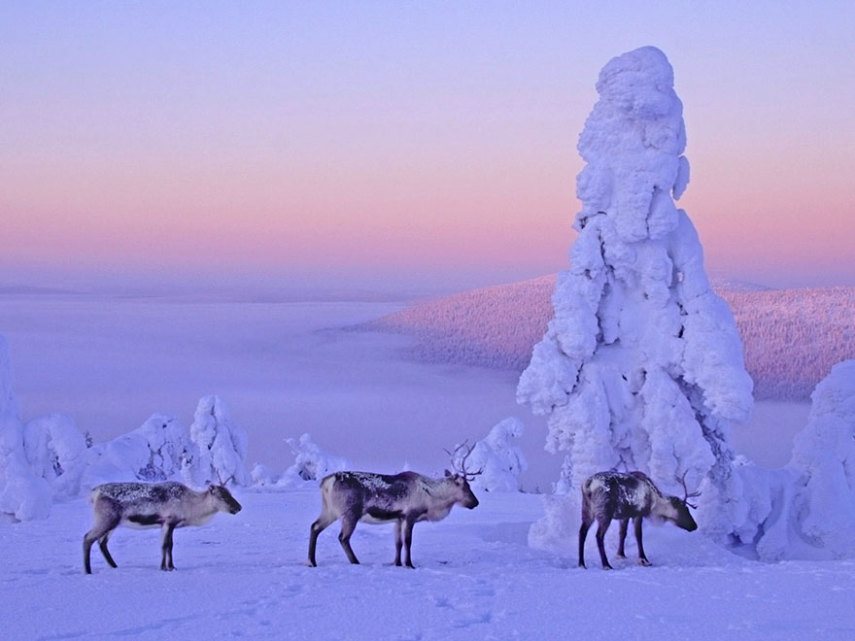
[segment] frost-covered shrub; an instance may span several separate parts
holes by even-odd
[[[0,335],[0,518],[15,521],[22,521],[45,518],[49,515],[52,503],[51,491],[47,481],[33,473],[26,458],[24,447],[24,429],[19,416],[18,403],[12,389],[11,380],[11,366],[7,341]]]
[[[231,420],[224,402],[218,396],[213,395],[200,398],[190,430],[190,438],[197,448],[198,460],[194,462],[193,469],[198,484],[220,483],[227,484],[246,485],[251,481],[245,465],[248,448],[248,438],[245,430]]]
[[[554,316],[542,340],[534,347],[530,365],[519,379],[518,400],[548,418],[547,448],[553,452],[566,451],[570,486],[577,489],[591,473],[609,469],[644,470],[668,493],[676,493],[674,477],[686,473],[689,485],[703,489],[698,519],[704,528],[722,538],[735,526],[742,488],[732,470],[734,456],[728,439],[729,423],[747,420],[752,404],[752,383],[745,369],[739,336],[729,306],[713,292],[704,270],[702,248],[688,215],[674,206],[689,182],[689,165],[683,154],[686,142],[681,103],[673,88],[673,71],[662,51],[646,46],[613,59],[601,71],[597,85],[599,97],[580,136],[578,150],[587,164],[577,178],[577,194],[582,204],[574,225],[579,234],[571,249],[571,268],[559,275],[553,297]]]
[[[261,463],[257,463],[250,472],[251,481],[253,486],[264,487],[274,485],[276,480],[275,475],[269,467]]]
[[[293,465],[286,469],[279,481],[279,485],[287,485],[298,484],[305,481],[318,481],[329,474],[347,469],[350,465],[346,459],[326,453],[316,444],[312,441],[309,434],[304,434],[298,439],[290,438],[286,440],[295,453],[295,461]]]
[[[565,557],[569,557],[576,552],[576,545],[580,522],[581,503],[578,495],[543,495],[544,516],[530,527],[528,535],[528,543],[531,547],[547,551]]]
[[[55,497],[68,498],[76,496],[80,490],[80,485],[87,458],[87,448],[85,436],[77,429],[74,419],[64,414],[55,414],[37,418],[27,422],[24,431],[24,444],[26,457],[33,472],[48,481]]]
[[[111,441],[93,446],[87,453],[88,463],[82,484],[87,488],[106,481],[126,481],[131,479],[149,482],[161,481],[169,479],[188,480],[189,469],[196,455],[195,445],[190,441],[186,430],[175,418],[155,413],[140,427]]]
[[[470,481],[473,489],[491,492],[515,492],[520,490],[519,475],[527,469],[527,464],[520,448],[511,442],[512,440],[519,439],[524,431],[524,424],[517,418],[509,417],[495,425],[484,439],[477,441],[472,448],[466,460],[467,471],[482,471]],[[456,451],[452,462],[456,469],[460,468],[464,452],[462,448]]]

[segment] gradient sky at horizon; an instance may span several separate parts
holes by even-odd
[[[0,281],[61,285],[93,279],[158,283],[184,278],[223,282],[254,278],[276,282],[313,277],[323,282],[403,287],[415,282],[460,288],[528,278],[566,268],[575,212],[575,177],[582,166],[574,145],[596,98],[594,86],[599,70],[614,56],[646,44],[661,47],[675,68],[676,91],[684,103],[692,181],[681,203],[699,230],[709,274],[779,286],[855,284],[855,175],[855,2],[722,1],[718,2],[133,2],[4,2],[0,7]]]

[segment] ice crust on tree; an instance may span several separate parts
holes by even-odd
[[[494,425],[485,437],[475,443],[466,461],[467,472],[481,472],[471,480],[470,485],[475,490],[490,492],[516,492],[520,490],[519,476],[529,467],[521,450],[513,441],[519,439],[524,434],[524,424],[519,418],[509,417]],[[466,449],[462,447],[457,450],[453,459],[453,465],[459,470]]]
[[[201,485],[227,483],[247,485],[251,480],[245,464],[248,448],[248,438],[245,430],[230,419],[227,408],[221,398],[215,395],[208,395],[199,400],[190,431],[190,438],[197,449],[198,460],[195,465],[196,482]]]
[[[747,420],[752,406],[752,382],[745,369],[740,339],[728,305],[714,293],[704,270],[702,249],[696,232],[686,213],[674,205],[689,182],[689,163],[683,155],[686,139],[681,102],[673,89],[673,71],[664,53],[653,47],[644,47],[614,58],[601,71],[597,85],[599,97],[579,138],[578,149],[586,165],[577,178],[577,193],[582,205],[573,225],[579,234],[570,251],[570,268],[559,275],[553,297],[554,316],[542,340],[534,347],[531,362],[520,378],[517,400],[548,416],[547,450],[569,452],[565,473],[569,486],[578,490],[583,480],[595,471],[613,469],[644,470],[668,493],[677,493],[674,476],[686,472],[689,485],[702,488],[701,524],[718,535],[728,534],[738,519],[741,481],[732,471],[734,456],[728,441],[729,424]]]

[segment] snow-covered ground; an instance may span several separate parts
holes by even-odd
[[[760,563],[736,556],[700,537],[669,525],[645,527],[645,548],[654,568],[634,564],[635,544],[628,544],[628,561],[615,560],[613,540],[608,548],[616,571],[600,570],[592,537],[588,543],[589,570],[577,569],[571,539],[565,556],[527,546],[528,526],[542,515],[541,497],[524,494],[481,494],[481,505],[473,510],[455,508],[445,522],[417,524],[414,533],[413,556],[417,570],[389,566],[394,552],[392,527],[359,525],[351,542],[363,565],[349,566],[337,540],[337,524],[323,532],[319,540],[317,569],[305,566],[309,525],[319,513],[319,491],[311,489],[278,492],[235,491],[245,509],[235,516],[219,515],[207,526],[176,531],[175,572],[160,572],[158,531],[117,529],[110,545],[119,568],[108,568],[96,547],[93,551],[93,575],[82,574],[81,539],[90,524],[91,508],[82,498],[56,506],[49,519],[0,527],[0,549],[5,550],[0,582],[0,616],[3,640],[134,639],[139,641],[167,639],[369,639],[434,640],[587,638],[592,639],[791,639],[850,640],[855,637],[855,615],[850,602],[855,590],[855,565],[852,561]]]

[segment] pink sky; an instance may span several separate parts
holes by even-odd
[[[594,101],[596,74],[611,57],[641,45],[656,44],[670,57],[687,122],[692,181],[681,203],[699,229],[710,274],[777,285],[855,284],[855,179],[855,64],[855,9],[850,1],[780,9],[779,3],[731,1],[708,6],[631,2],[581,8],[562,3],[466,5],[462,3],[305,3],[103,4],[5,3],[0,9],[0,114],[3,124],[0,142],[0,284],[36,278],[59,281],[72,270],[120,274],[150,270],[252,274],[369,274],[403,283],[409,275],[467,286],[520,279],[563,269],[572,237],[575,174],[582,168],[574,144]]]

